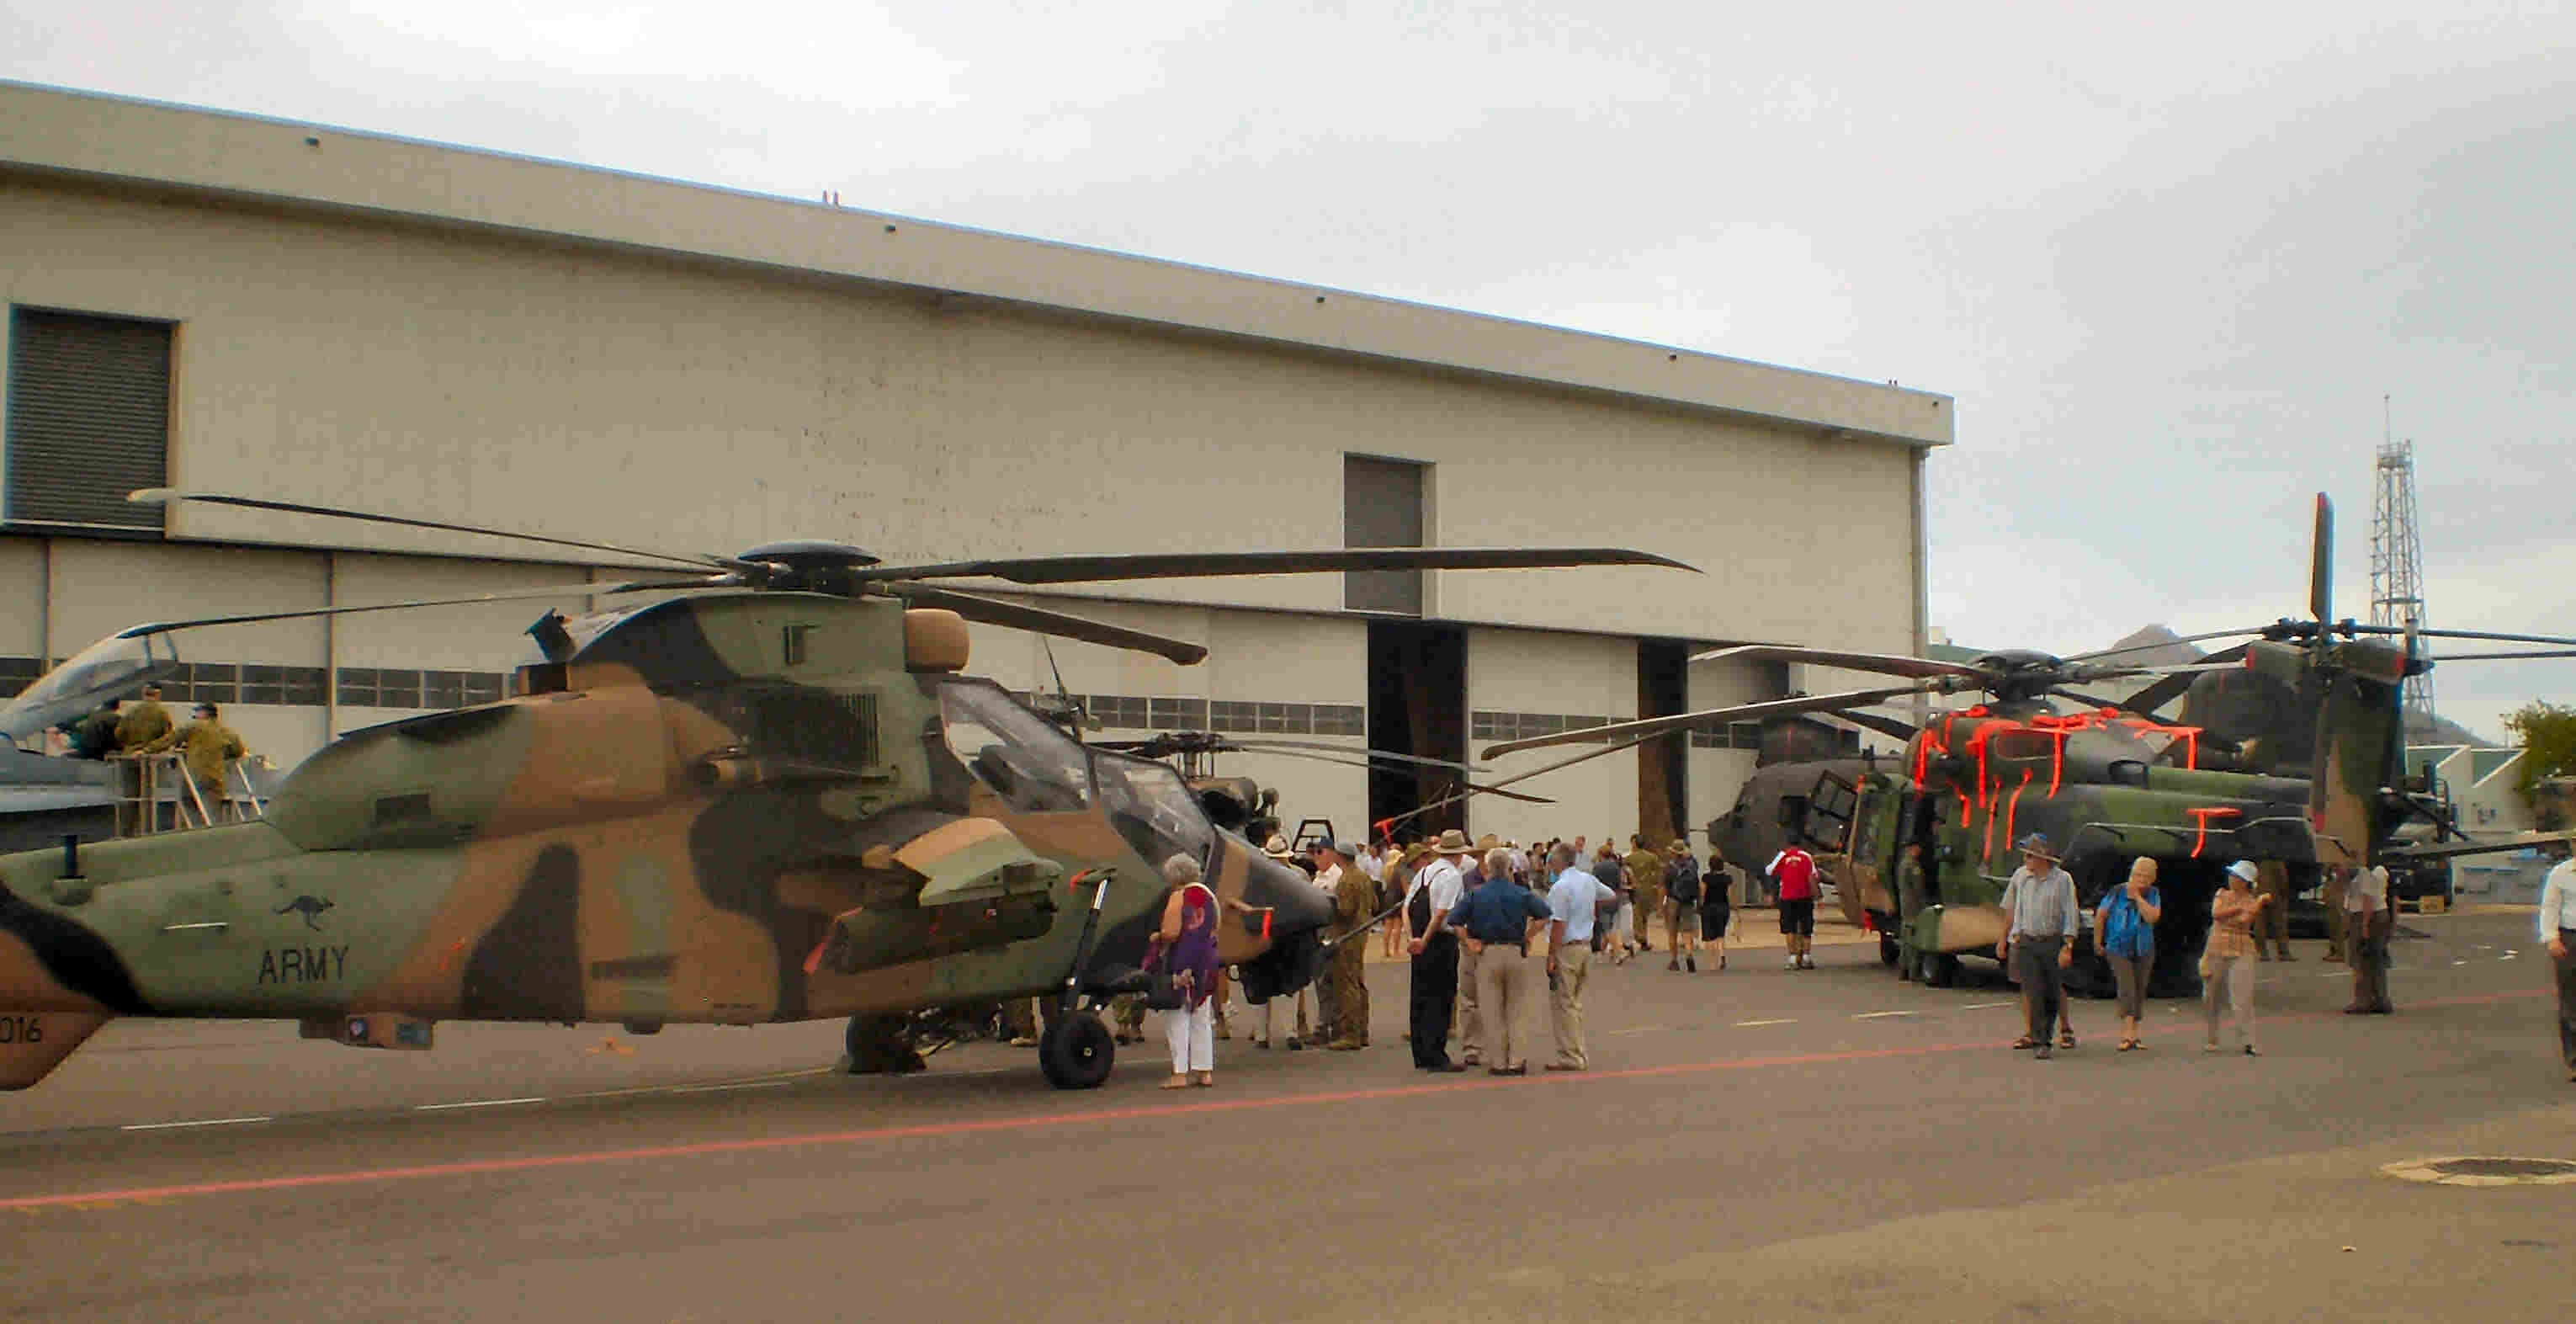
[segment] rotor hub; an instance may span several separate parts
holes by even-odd
[[[779,565],[797,573],[872,566],[880,563],[880,558],[853,545],[823,540],[788,540],[760,545],[741,553],[738,560]]]

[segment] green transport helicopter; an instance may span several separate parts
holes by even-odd
[[[608,1022],[647,1034],[667,1023],[743,1024],[845,1017],[853,1071],[917,1070],[904,1027],[922,1010],[1046,996],[1057,1008],[1038,1054],[1047,1079],[1064,1089],[1098,1086],[1112,1069],[1114,1037],[1087,1004],[1132,988],[1168,892],[1159,867],[1174,854],[1194,858],[1228,909],[1219,949],[1256,997],[1302,987],[1322,966],[1329,906],[1304,875],[1218,825],[1170,764],[1085,744],[996,683],[966,675],[969,620],[1199,662],[1203,646],[929,583],[985,577],[1021,584],[1368,570],[1687,565],[1620,548],[1438,548],[1034,557],[891,567],[837,542],[777,542],[729,558],[684,556],[443,522],[220,494],[147,491],[137,501],[189,501],[494,536],[672,564],[658,578],[406,603],[228,616],[138,626],[90,648],[32,687],[22,701],[71,707],[130,688],[169,664],[172,632],[259,620],[518,598],[674,593],[659,600],[571,619],[550,611],[528,630],[536,648],[504,699],[344,734],[295,769],[257,820],[0,857],[0,1090],[33,1085],[111,1016],[270,1018],[300,1022],[305,1036],[375,1049],[429,1049],[438,1020]]]
[[[1962,662],[1769,645],[1717,649],[1692,660],[1788,661],[1885,674],[1903,683],[1878,689],[1786,699],[1489,746],[1485,758],[1581,738],[1634,742],[1724,723],[1822,713],[1906,739],[1902,756],[1782,763],[1758,770],[1708,835],[1732,866],[1759,873],[1781,845],[1808,847],[1852,923],[1878,931],[1882,958],[1903,976],[1942,986],[1956,979],[1963,955],[1991,957],[2006,925],[1999,901],[2025,835],[2042,832],[2061,852],[2087,914],[2139,856],[2157,860],[2164,905],[2151,988],[2166,994],[2198,991],[2196,961],[2223,869],[2234,859],[2282,861],[2299,891],[2328,869],[2511,850],[2571,834],[2523,834],[2506,840],[2400,843],[2400,827],[2442,817],[2438,801],[2404,779],[2401,708],[2403,680],[2439,662],[2576,656],[2576,638],[2377,626],[2331,620],[2331,503],[2320,493],[2315,506],[2308,619],[2190,636],[2188,641],[2249,636],[2247,642],[2195,664],[2131,666],[2115,650],[2065,657],[2009,650]],[[1868,710],[1897,699],[1971,693],[1983,701],[1937,713],[1919,727]],[[2550,650],[2427,656],[2424,638],[2456,638],[2563,646]],[[1901,894],[1898,863],[1907,845],[1922,846],[1926,876],[1919,896]],[[2087,695],[2080,686],[2141,675],[2159,678],[2123,702]],[[2108,971],[2085,943],[2085,977],[2107,989]],[[2169,721],[2156,713],[2180,696],[2185,714]]]

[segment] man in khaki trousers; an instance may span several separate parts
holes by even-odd
[[[1561,844],[1551,854],[1546,867],[1555,880],[1549,890],[1549,940],[1546,967],[1551,993],[1551,1021],[1557,1056],[1546,1066],[1549,1071],[1584,1071],[1588,1066],[1582,1003],[1593,953],[1591,942],[1602,904],[1616,905],[1619,893],[1579,867],[1578,852]]]

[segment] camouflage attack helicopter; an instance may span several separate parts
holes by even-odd
[[[1654,719],[1605,730],[1641,740],[1716,723],[1809,713],[1835,713],[1908,739],[1903,757],[1782,764],[1756,771],[1731,814],[1709,827],[1734,865],[1759,870],[1773,846],[1794,840],[1815,850],[1849,918],[1880,932],[1882,959],[1936,986],[1954,979],[1961,954],[1991,955],[2004,930],[1999,900],[2023,835],[2042,831],[2061,849],[2087,911],[2139,855],[2157,858],[2167,902],[2159,928],[2155,982],[2165,992],[2197,988],[2193,967],[2221,869],[2234,858],[2284,861],[2303,883],[2324,867],[2515,849],[2531,841],[2397,845],[2396,829],[2436,810],[2402,779],[2402,681],[2437,662],[2569,656],[2567,650],[2426,657],[2418,641],[2427,636],[2576,646],[2576,638],[2369,626],[2330,619],[2331,506],[2320,494],[2313,535],[2309,618],[2192,637],[2256,636],[2211,660],[2173,667],[2122,664],[2118,649],[2067,658],[2020,650],[1960,662],[1764,645],[1717,650],[1693,660],[1794,661],[1892,675],[1908,684]],[[1987,701],[1937,714],[1919,730],[1860,710],[1900,697],[1982,691]],[[2163,677],[2122,704],[2086,695],[2074,686],[2143,674]],[[1899,895],[1898,862],[1906,845],[1924,847],[1925,895]],[[1490,746],[1486,758],[1566,740],[1558,736]],[[2194,700],[2179,723],[2154,714],[2186,690]],[[2083,706],[2062,713],[2052,694]]]
[[[730,558],[692,557],[254,498],[154,490],[137,501],[188,500],[506,537],[676,563],[675,578],[536,589],[438,602],[696,589],[693,593],[570,620],[549,610],[507,699],[350,732],[298,767],[258,821],[0,857],[0,1089],[32,1085],[112,1015],[296,1018],[307,1036],[372,1048],[428,1049],[438,1019],[618,1022],[641,1034],[672,1022],[752,1023],[846,1017],[852,1070],[908,1070],[921,1064],[899,1036],[914,1010],[1050,994],[1059,1010],[1040,1047],[1043,1072],[1059,1088],[1096,1087],[1113,1064],[1110,1030],[1079,1004],[1132,983],[1165,894],[1158,866],[1176,852],[1197,859],[1230,911],[1220,948],[1255,994],[1299,988],[1320,968],[1326,903],[1300,873],[1216,827],[1170,765],[1082,744],[992,682],[964,675],[970,620],[1199,662],[1199,645],[925,583],[988,576],[1025,584],[1384,569],[1466,569],[1682,563],[1623,549],[1413,549],[1047,557],[890,566],[841,543],[782,541]],[[398,603],[140,625],[82,655],[82,681],[38,690],[111,689],[156,665],[150,640],[189,627],[427,605]]]

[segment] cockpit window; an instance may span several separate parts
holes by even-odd
[[[994,687],[980,682],[953,680],[940,687],[943,733],[953,753],[981,781],[1018,812],[1060,812],[1080,810],[1089,802],[1089,759],[1083,746]]]
[[[1114,827],[1138,854],[1157,867],[1172,854],[1184,853],[1208,867],[1215,838],[1214,829],[1179,774],[1166,764],[1096,752],[1094,756],[1101,801]]]

